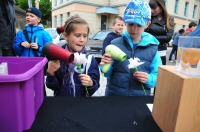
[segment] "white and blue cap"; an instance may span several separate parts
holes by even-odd
[[[133,24],[132,23],[140,25],[144,27],[151,18],[151,9],[148,4],[145,0],[132,0],[126,7],[124,13],[124,22],[129,24]]]

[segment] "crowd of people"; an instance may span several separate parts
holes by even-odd
[[[54,91],[55,96],[84,96],[82,97],[92,96],[97,91],[100,86],[100,73],[104,64],[111,64],[108,71],[104,74],[107,78],[107,82],[105,96],[150,96],[150,90],[156,86],[158,70],[159,65],[166,65],[166,56],[167,46],[169,42],[173,37],[173,48],[168,60],[171,61],[174,53],[176,58],[179,36],[188,35],[194,31],[197,24],[193,22],[191,22],[186,30],[180,29],[177,34],[173,36],[174,31],[174,19],[170,17],[166,9],[164,0],[150,0],[149,2],[134,0],[128,3],[124,11],[123,17],[119,16],[114,17],[112,26],[113,32],[109,33],[102,44],[102,57],[100,65],[99,65],[94,57],[87,54],[85,47],[87,43],[90,31],[87,21],[77,15],[72,16],[66,20],[64,26],[58,27],[57,31],[61,38],[66,40],[67,43],[60,48],[62,48],[75,54],[78,53],[82,58],[81,64],[77,63],[70,63],[58,60],[49,60],[47,69],[46,70],[46,86]],[[51,36],[44,29],[43,25],[41,24],[42,14],[40,10],[34,7],[32,7],[27,9],[26,14],[26,23],[25,28],[14,34],[11,35],[9,41],[4,41],[3,44],[0,36],[1,45],[0,50],[0,56],[13,56],[38,57],[43,56],[42,49],[47,42],[52,42]],[[126,55],[126,59],[122,61],[117,60],[108,53],[104,52],[107,45],[114,45],[123,51]],[[7,13],[4,9],[9,10],[0,3],[2,17],[0,20],[6,22],[8,26],[8,22],[15,18],[12,17],[7,19]],[[8,33],[14,33],[14,27],[12,24],[8,27],[13,31]],[[131,66],[133,61],[140,65]],[[3,31],[2,30],[1,35],[6,36]],[[11,1],[6,1],[12,5]],[[133,11],[137,9],[137,13]],[[123,30],[125,26],[127,30]]]

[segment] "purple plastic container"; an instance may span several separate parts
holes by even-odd
[[[43,68],[46,63],[47,63],[47,59],[43,57],[0,57],[0,63],[3,62],[7,62],[8,64],[8,75],[0,75],[0,132],[20,132],[24,130],[26,130],[30,128],[35,118],[37,112],[43,101],[44,97],[44,72]]]

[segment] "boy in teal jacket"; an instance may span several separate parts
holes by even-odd
[[[156,85],[157,78],[158,66],[162,64],[161,59],[158,52],[158,47],[159,41],[153,36],[143,31],[148,25],[148,23],[151,17],[151,10],[148,4],[143,0],[134,0],[129,3],[126,8],[124,12],[124,21],[126,24],[127,31],[125,31],[121,37],[114,40],[110,43],[116,46],[124,52],[128,57],[123,61],[118,61],[112,59],[110,54],[106,53],[102,56],[101,65],[107,64],[108,63],[112,63],[112,67],[110,67],[109,71],[104,75],[110,78],[109,82],[109,86],[107,86],[105,96],[139,96],[150,95],[150,88],[154,88]],[[129,59],[131,58],[139,58],[143,64],[137,67],[138,71],[133,68],[129,69],[128,65],[130,64]]]

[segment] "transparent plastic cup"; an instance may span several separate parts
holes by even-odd
[[[0,63],[0,75],[8,75],[8,66],[7,62],[4,62]]]
[[[178,48],[177,55],[176,66],[176,70],[180,72],[189,76],[196,76],[200,77],[200,37],[196,36],[181,36],[179,37]]]

